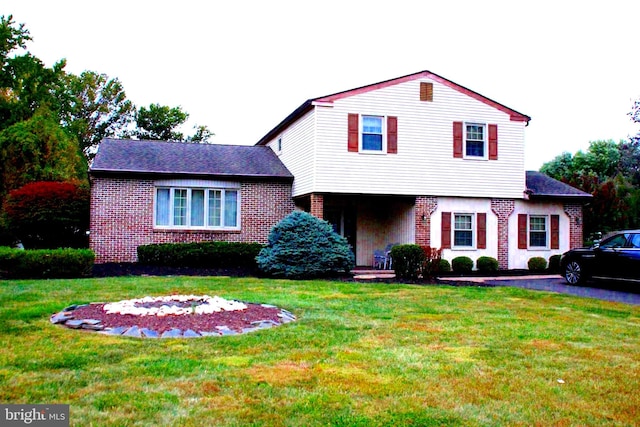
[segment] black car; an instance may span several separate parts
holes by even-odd
[[[561,270],[566,281],[572,285],[578,285],[591,278],[625,280],[640,280],[640,230],[626,230],[608,234],[603,240],[590,248],[574,249],[563,254],[561,260]]]

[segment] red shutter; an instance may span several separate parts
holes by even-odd
[[[550,241],[551,239],[551,249],[559,249],[559,215],[551,215],[551,226],[550,230],[551,234]]]
[[[388,116],[387,121],[387,153],[392,154],[397,154],[397,117]]]
[[[348,152],[359,152],[359,118],[358,114],[348,114]]]
[[[441,235],[441,249],[451,249],[451,212],[442,212]]]
[[[518,249],[528,249],[528,240],[527,238],[528,234],[527,229],[528,215],[526,214],[518,214]]]
[[[477,213],[477,249],[486,249],[486,213]]]
[[[498,128],[497,124],[489,124],[488,127],[489,152],[489,160],[498,160]]]
[[[463,158],[463,122],[453,122],[453,154],[454,158]]]

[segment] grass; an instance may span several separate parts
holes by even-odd
[[[248,278],[157,277],[130,277],[82,280],[0,281],[0,403],[69,403],[71,410],[71,425],[284,426],[503,426],[631,426],[640,422],[640,307],[522,289],[368,284],[341,282],[266,280]],[[298,315],[298,322],[241,336],[159,340],[112,337],[51,326],[48,317],[71,303],[106,301],[178,292],[211,295],[274,304]]]

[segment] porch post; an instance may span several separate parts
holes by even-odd
[[[498,219],[498,258],[499,268],[506,271],[509,267],[509,234],[508,219],[514,210],[515,208],[515,201],[506,199],[491,199],[491,209],[496,215]]]
[[[325,219],[323,218],[324,212],[324,202],[323,195],[321,194],[312,193],[310,196],[310,213],[320,219]]]
[[[437,198],[432,196],[416,196],[415,205],[415,244],[423,246],[430,246],[430,230],[431,216],[436,209],[438,204]]]

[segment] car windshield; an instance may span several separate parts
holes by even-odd
[[[628,234],[620,234],[611,237],[603,241],[599,246],[601,248],[620,248],[625,246],[627,241]]]

